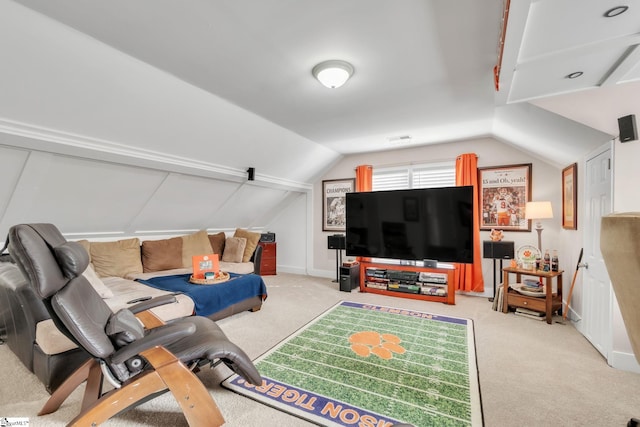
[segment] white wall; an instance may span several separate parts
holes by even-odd
[[[553,206],[555,219],[543,221],[544,230],[542,236],[544,248],[559,249],[560,268],[569,270],[570,257],[564,253],[560,243],[561,215],[561,170],[556,167],[525,152],[490,138],[480,139],[419,147],[400,150],[345,157],[319,180],[314,184],[313,211],[316,215],[313,224],[313,274],[329,277],[335,277],[335,250],[327,250],[327,236],[334,233],[322,232],[322,180],[348,178],[355,177],[355,167],[362,164],[370,164],[375,167],[446,160],[453,160],[460,154],[471,152],[478,154],[478,167],[484,167],[528,163],[532,163],[532,200],[550,200]],[[531,244],[537,247],[537,234],[532,227],[532,232],[505,232],[504,240],[513,241],[516,249],[523,244]],[[485,280],[485,297],[493,294],[493,260],[483,260],[483,276]],[[480,240],[488,240],[489,231],[481,231]],[[498,275],[496,283],[501,283]]]
[[[277,252],[277,272],[285,272],[299,274],[307,274],[307,265],[309,257],[310,226],[309,203],[311,192],[299,193],[293,196],[279,207],[280,213],[268,225],[265,231],[276,232]]]

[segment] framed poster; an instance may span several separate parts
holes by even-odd
[[[532,163],[524,164],[478,168],[478,174],[480,213],[480,230],[486,230],[497,229],[505,231],[531,231],[531,221],[525,218],[525,212],[526,202],[531,201],[531,179]]]
[[[348,179],[322,180],[323,208],[323,231],[346,231],[346,193],[355,192],[355,178]]]
[[[575,163],[563,169],[562,174],[562,227],[565,229],[577,230],[577,163]]]

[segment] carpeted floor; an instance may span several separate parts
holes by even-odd
[[[252,358],[256,358],[339,301],[345,300],[403,308],[472,319],[474,324],[480,387],[485,426],[574,426],[578,425],[625,426],[630,417],[640,417],[640,375],[613,369],[571,324],[551,324],[493,311],[487,298],[457,295],[455,306],[368,294],[339,292],[337,284],[328,279],[280,273],[276,276],[264,277],[270,294],[261,311],[254,313],[246,312],[218,322],[229,338],[245,350]],[[17,360],[7,347],[0,345],[0,417],[29,417],[31,426],[63,426],[78,412],[81,398],[80,389],[56,413],[41,417],[35,415],[49,396],[41,385]],[[226,426],[249,427],[277,426],[281,427],[308,426],[312,424],[234,393],[221,387],[220,382],[232,374],[225,366],[199,374],[220,407],[227,421]],[[171,395],[165,394],[109,421],[106,426],[182,426],[187,425]]]

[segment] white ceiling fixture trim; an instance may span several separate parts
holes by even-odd
[[[346,82],[354,73],[354,69],[352,65],[345,61],[339,60],[329,60],[317,64],[312,70],[313,76],[323,85],[328,88],[334,89],[343,86]]]

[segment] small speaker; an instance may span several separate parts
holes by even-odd
[[[272,243],[276,241],[276,237],[275,233],[269,232],[265,233],[261,233],[261,237],[260,237],[259,241],[265,243]]]
[[[514,241],[483,241],[483,258],[487,259],[514,259]]]
[[[638,139],[635,117],[635,115],[630,115],[618,118],[619,134],[620,141],[624,143],[624,142],[633,141]]]
[[[247,169],[248,176],[248,180],[250,181],[254,181],[255,179],[255,168],[251,167]]]
[[[328,249],[346,249],[346,235],[336,234],[328,236]]]

